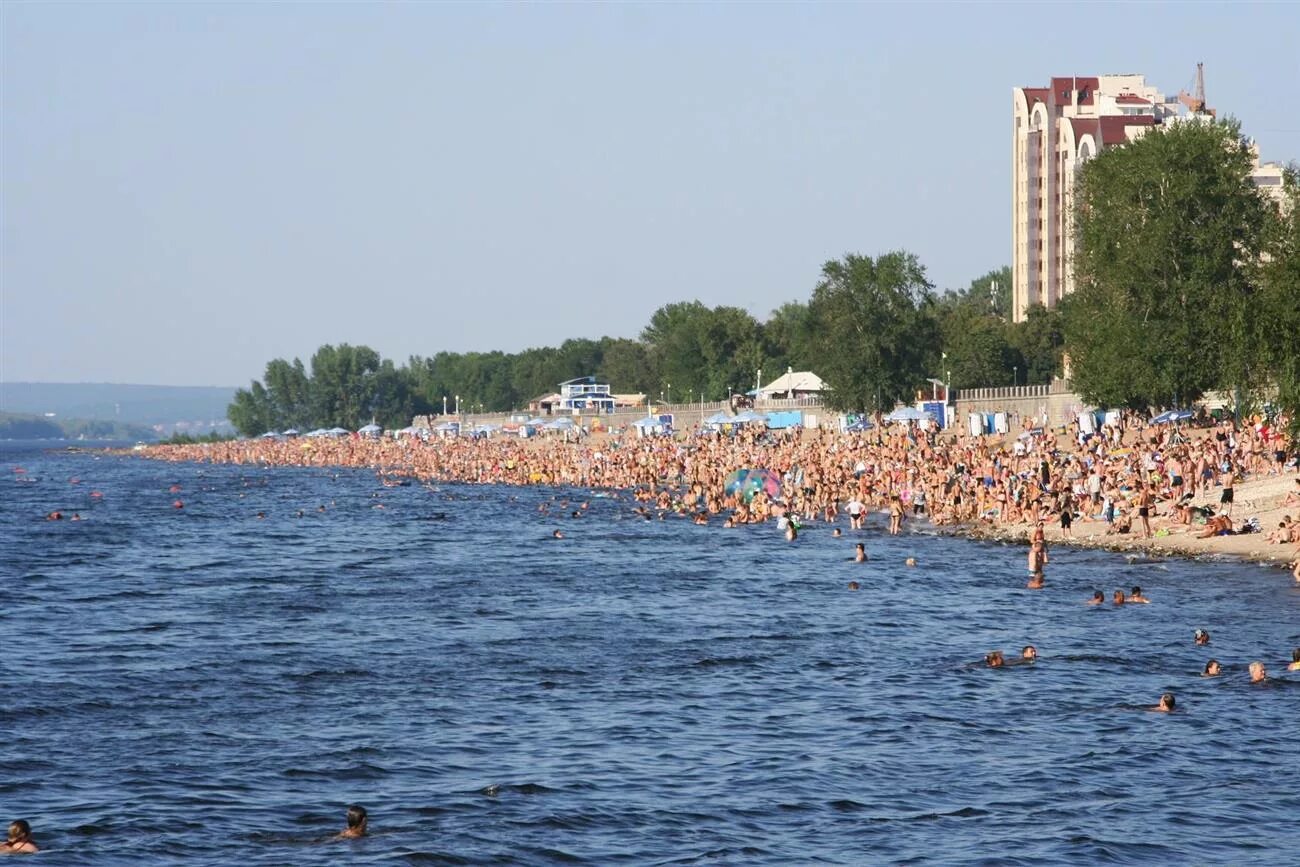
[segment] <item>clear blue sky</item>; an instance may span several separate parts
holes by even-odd
[[[1210,104],[1241,119],[1268,159],[1300,159],[1300,6],[1293,4],[808,4],[90,3],[2,3],[0,374],[3,379],[246,386],[272,357],[308,357],[323,342],[366,344],[400,363],[412,354],[554,345],[569,337],[635,336],[662,303],[692,299],[744,307],[761,318],[786,300],[807,300],[823,262],[849,252],[914,251],[940,289],[957,287],[1009,260],[1009,151],[1012,86],[1043,86],[1052,75],[1140,72],[1167,93],[1190,86],[1197,60],[1205,61]]]

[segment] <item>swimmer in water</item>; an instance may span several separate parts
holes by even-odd
[[[552,533],[552,538],[559,539],[563,539],[564,535],[561,530],[555,529]]]
[[[1217,659],[1209,659],[1205,665],[1202,675],[1204,677],[1215,677],[1221,675],[1221,666]]]
[[[1300,670],[1300,648],[1294,648],[1291,656],[1292,660],[1288,666],[1286,671],[1295,671]]]
[[[62,520],[63,517],[61,512],[56,510],[51,512],[46,515],[45,520],[50,521],[55,521]]]
[[[905,560],[905,565],[909,567],[916,567],[916,562],[915,558],[910,557]]]
[[[1175,696],[1171,693],[1164,693],[1160,698],[1158,704],[1151,708],[1154,711],[1167,713],[1172,712],[1175,708]]]
[[[1114,591],[1112,603],[1117,606],[1123,605],[1128,601],[1124,591],[1118,589]]]
[[[1127,601],[1131,603],[1149,604],[1150,600],[1143,595],[1140,586],[1133,586],[1129,595]]]
[[[1258,683],[1266,681],[1268,678],[1267,672],[1263,663],[1257,660],[1250,663],[1248,669],[1251,683]]]
[[[1036,648],[1032,645],[1027,645],[1022,649],[1021,660],[1027,662],[1034,662],[1037,658],[1037,653]]]
[[[1210,642],[1210,635],[1206,630],[1197,628],[1194,633],[1194,638],[1195,644],[1201,646],[1208,645]]]
[[[1104,604],[1105,600],[1104,593],[1099,589],[1094,591],[1092,598],[1085,604],[1092,605],[1099,605]]]
[[[842,536],[841,528],[837,527],[833,529],[832,536],[837,538]]]
[[[859,563],[866,562],[867,558],[864,543],[858,542],[860,543],[856,543],[854,561]]]
[[[860,584],[856,581],[851,581],[848,585],[848,589],[852,591],[856,591],[860,589]]]
[[[356,839],[366,836],[368,825],[368,817],[366,809],[359,805],[350,805],[347,810],[346,819],[347,825],[345,829],[337,835],[337,839]]]
[[[39,852],[39,848],[31,837],[30,825],[27,821],[20,819],[12,822],[8,828],[6,841],[0,845],[0,854],[27,854]]]
[[[999,650],[988,652],[984,659],[986,665],[993,668],[1004,667],[1005,663],[1003,653]]]

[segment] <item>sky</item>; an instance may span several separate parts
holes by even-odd
[[[1197,61],[1205,62],[1208,101],[1258,140],[1265,160],[1300,160],[1300,4],[1279,4],[471,3],[37,3],[7,0],[0,10],[0,380],[246,386],[274,358],[308,358],[322,343],[366,344],[401,365],[412,355],[554,346],[571,337],[637,337],[657,307],[680,300],[743,307],[760,319],[788,300],[808,300],[823,263],[849,253],[914,252],[938,289],[957,288],[1010,261],[1011,88],[1046,85],[1051,76],[1138,72],[1167,94],[1191,87]]]

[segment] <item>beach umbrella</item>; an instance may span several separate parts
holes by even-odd
[[[291,428],[283,431],[283,436],[290,437],[298,436],[299,432],[297,429]]]
[[[734,424],[740,424],[761,423],[766,424],[767,420],[767,416],[750,410],[746,410],[733,417],[730,421]]]
[[[704,420],[704,424],[714,426],[728,424],[732,423],[733,417],[723,412],[719,411],[711,416]]]
[[[277,438],[281,435],[277,432],[273,431],[268,431],[259,436],[262,439],[272,439]]]
[[[887,416],[887,420],[892,421],[918,421],[933,418],[933,414],[928,412],[916,409],[912,407],[899,407],[892,412]]]
[[[525,422],[525,426],[534,427],[543,427],[547,424],[547,420],[541,417],[536,417]]]
[[[849,432],[860,432],[873,429],[875,425],[868,418],[860,418],[847,426],[845,430]]]
[[[575,427],[574,421],[571,418],[563,417],[554,420],[544,425],[544,429],[555,430],[569,430]]]
[[[740,495],[744,501],[748,502],[760,491],[772,498],[779,497],[781,488],[781,480],[779,475],[772,470],[757,468],[743,468],[732,471],[725,479],[724,488],[727,494]]]
[[[309,438],[319,438],[327,435],[328,432],[324,428],[319,428],[308,432],[305,436]]]
[[[1174,423],[1192,418],[1194,414],[1188,410],[1181,410],[1175,409],[1163,412],[1151,419],[1151,424],[1161,424]]]
[[[350,432],[344,428],[336,426],[325,431],[325,435],[337,437],[347,436]]]
[[[358,429],[359,434],[374,435],[382,433],[383,428],[375,423],[370,423]]]

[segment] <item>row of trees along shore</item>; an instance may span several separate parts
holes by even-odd
[[[461,411],[498,412],[521,408],[566,380],[592,374],[616,391],[681,401],[718,400],[752,387],[756,371],[814,370],[831,386],[827,401],[836,410],[885,412],[937,377],[958,388],[1047,383],[1062,373],[1063,354],[1070,359],[1072,385],[1090,404],[1134,408],[1185,406],[1209,390],[1230,390],[1256,401],[1267,395],[1294,416],[1300,401],[1300,218],[1295,170],[1288,171],[1281,205],[1258,190],[1251,179],[1251,153],[1235,121],[1185,122],[1156,129],[1134,142],[1104,151],[1082,168],[1076,195],[1076,289],[1057,309],[1031,308],[1025,322],[1011,323],[1011,269],[993,270],[959,291],[937,293],[917,256],[903,250],[873,256],[851,254],[825,264],[808,300],[788,302],[761,322],[741,308],[689,302],[668,303],[654,313],[638,338],[569,339],[557,347],[415,356],[399,367],[366,346],[322,345],[309,361],[276,359],[268,363],[262,380],[238,391],[228,416],[240,433],[336,426],[353,429],[373,419],[388,427],[404,427],[415,414],[436,414],[457,395]]]

